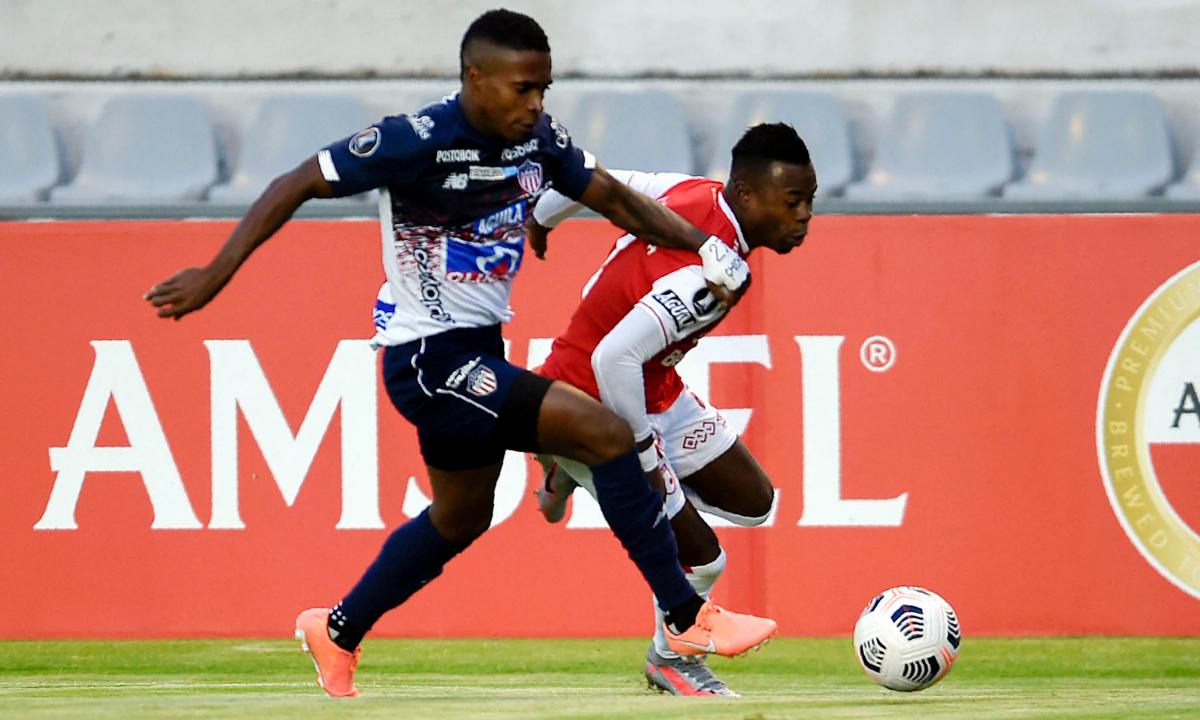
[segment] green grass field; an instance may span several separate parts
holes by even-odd
[[[745,697],[739,699],[677,698],[649,692],[639,672],[644,640],[373,640],[367,644],[357,683],[364,697],[349,701],[327,700],[315,685],[311,664],[294,642],[278,640],[222,640],[151,642],[0,642],[0,718],[631,718],[1126,718],[1200,718],[1200,639],[1121,638],[1015,639],[966,638],[955,669],[938,685],[921,693],[895,694],[873,685],[857,667],[848,639],[784,639],[744,659],[712,659],[713,668]]]

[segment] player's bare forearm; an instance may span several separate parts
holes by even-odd
[[[312,197],[331,197],[332,190],[322,177],[315,158],[311,158],[294,170],[275,179],[251,206],[212,261],[205,267],[184,269],[154,287],[143,296],[157,309],[158,317],[178,319],[203,307],[217,295],[256,248],[272,236],[294,213],[299,206]]]
[[[602,168],[598,166],[580,201],[585,205],[602,215],[619,228],[655,245],[697,251],[708,238],[707,234],[699,230],[673,211],[645,195],[638,193],[614,178]]]

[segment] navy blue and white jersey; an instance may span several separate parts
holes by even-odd
[[[379,187],[383,258],[387,281],[376,310],[377,331],[375,345],[396,345],[454,328],[487,326],[511,320],[510,287],[522,264],[525,241],[523,223],[537,198],[549,187],[577,200],[590,182],[596,159],[573,145],[570,134],[547,113],[525,140],[514,143],[486,136],[470,126],[460,106],[457,94],[408,115],[389,116],[375,125],[319,151],[318,159],[323,175],[339,198]]]

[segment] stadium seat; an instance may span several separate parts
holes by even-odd
[[[562,120],[578,146],[593,153],[602,165],[613,168],[663,172],[694,173],[690,136],[677,100],[667,92],[655,90],[635,91],[605,91],[589,91],[581,97],[575,107],[562,114]]]
[[[215,203],[248,204],[258,196],[270,181],[327,145],[368,126],[373,121],[360,99],[349,96],[293,95],[273,97],[265,100],[241,137],[239,156],[230,182],[213,188],[209,194],[209,200]]]
[[[1190,163],[1190,169],[1181,181],[1169,187],[1166,192],[1168,198],[1182,200],[1200,200],[1200,145],[1198,145]]]
[[[194,98],[177,95],[128,95],[111,98],[104,106],[96,123],[88,129],[79,171],[71,184],[50,191],[53,202],[87,204],[176,202],[202,199],[217,177],[217,156],[213,131],[202,105]]]
[[[765,122],[785,122],[793,126],[809,148],[818,176],[821,196],[837,195],[853,179],[855,166],[848,124],[839,102],[835,97],[822,93],[777,91],[745,93],[736,99],[734,109],[728,116],[716,141],[712,160],[707,173],[708,177],[723,181],[727,179],[731,150],[748,127]]]
[[[1153,94],[1137,91],[1073,91],[1063,93],[1055,99],[1049,119],[1041,128],[1033,162],[1024,180],[1004,188],[1005,197],[1018,200],[1065,199],[1138,199],[1161,190],[1173,177],[1174,167],[1171,142],[1162,108]]]
[[[31,95],[0,95],[0,204],[22,204],[38,202],[45,199],[48,190],[57,183],[61,173],[61,166],[56,137],[44,103],[39,97]]]
[[[864,180],[846,187],[846,197],[857,200],[886,201],[913,200],[965,200],[997,194],[1002,186],[1012,178],[1014,166],[1013,145],[998,102],[989,93],[963,92],[908,92],[898,96],[888,122],[877,143],[874,161]]]

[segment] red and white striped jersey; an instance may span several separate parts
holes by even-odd
[[[639,439],[650,433],[647,415],[666,411],[685,387],[674,367],[723,316],[702,275],[701,259],[694,251],[659,248],[627,234],[617,240],[606,261],[585,287],[583,298],[564,333],[556,339],[541,372],[547,377],[566,381],[606,403],[628,421]],[[609,173],[633,188],[658,199],[702,231],[716,236],[743,256],[749,251],[736,220],[722,195],[723,184],[708,179],[676,174],[631,173],[615,170]],[[547,194],[534,212],[537,219],[553,216],[568,201]]]

